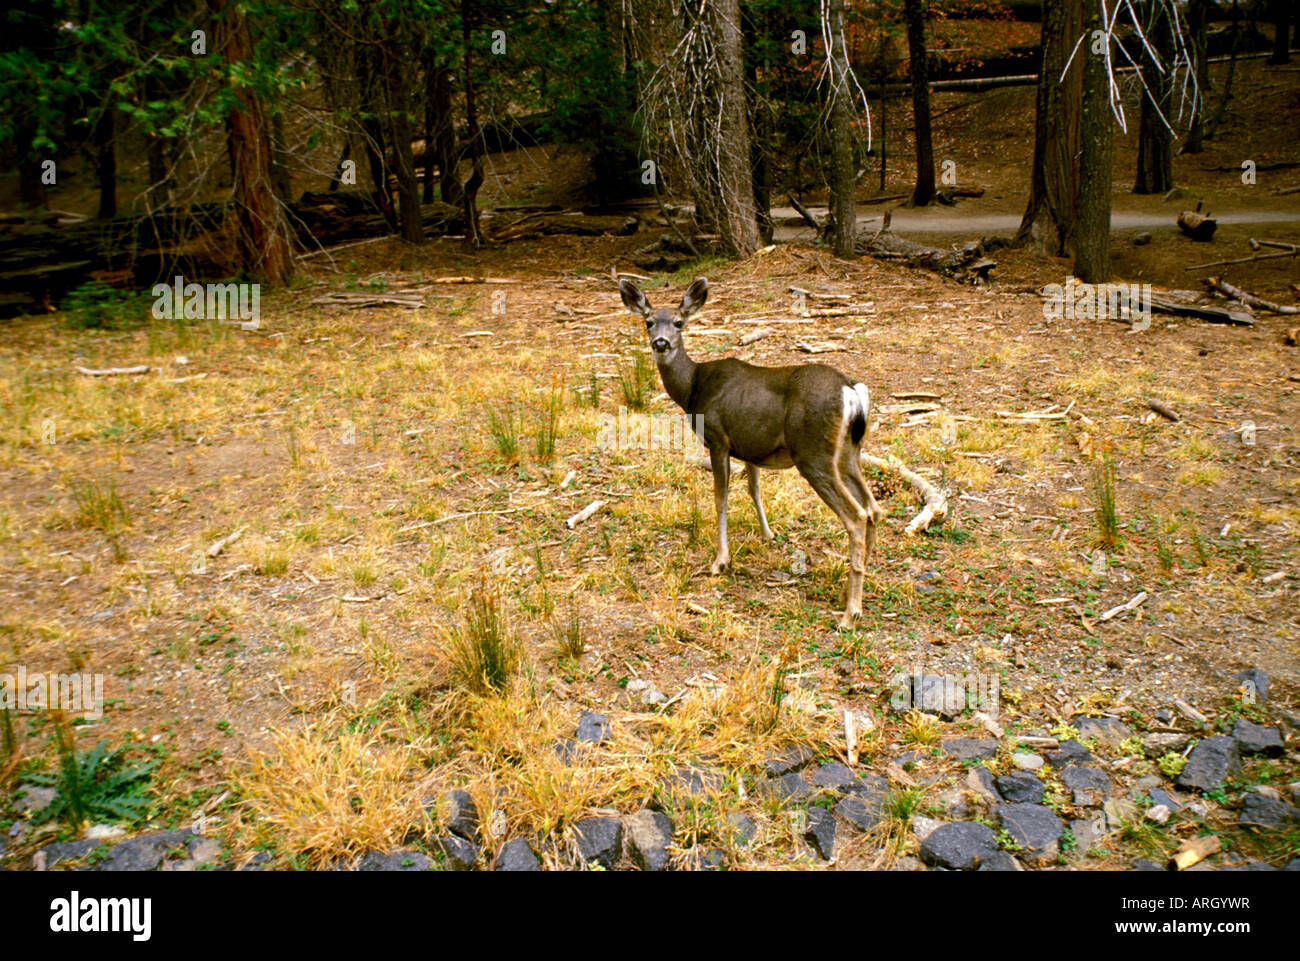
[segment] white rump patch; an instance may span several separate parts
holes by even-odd
[[[870,407],[870,396],[868,388],[864,384],[858,383],[851,387],[846,385],[842,387],[842,394],[844,417],[845,423],[851,422],[855,415],[860,413],[864,420],[868,419]]]

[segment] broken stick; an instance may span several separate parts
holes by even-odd
[[[943,491],[906,467],[893,455],[883,459],[864,452],[861,456],[864,463],[881,470],[895,474],[911,485],[923,499],[924,507],[905,529],[906,535],[913,536],[929,528],[932,523],[941,522],[948,516],[949,509],[947,500]]]

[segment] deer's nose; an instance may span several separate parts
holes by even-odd
[[[652,342],[652,348],[657,352],[665,352],[670,349],[671,345],[669,341],[666,338],[660,337],[654,339]]]

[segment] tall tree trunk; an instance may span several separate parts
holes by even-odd
[[[1077,202],[1077,231],[1075,245],[1075,274],[1087,283],[1103,283],[1110,279],[1110,245],[1112,146],[1112,116],[1108,98],[1109,78],[1104,58],[1084,49],[1081,100],[1079,182]],[[1085,35],[1090,39],[1102,26],[1102,0],[1085,0]]]
[[[1214,140],[1219,126],[1224,119],[1230,98],[1241,34],[1241,9],[1235,1],[1231,8],[1231,33],[1232,39],[1227,73],[1224,83],[1222,94],[1216,111],[1204,135],[1205,140]]]
[[[1278,65],[1289,63],[1290,33],[1290,27],[1294,14],[1294,0],[1272,0],[1272,15],[1275,26],[1275,36],[1273,52],[1267,63]]]
[[[927,12],[925,0],[903,0],[907,27],[915,134],[917,177],[912,202],[914,206],[926,206],[935,199],[935,180],[925,28]]]
[[[1182,149],[1183,153],[1199,153],[1203,151],[1203,144],[1206,112],[1205,106],[1209,91],[1207,44],[1207,28],[1209,0],[1189,0],[1187,14],[1190,50],[1194,61],[1194,71],[1197,90],[1197,99],[1192,115],[1187,136]]]
[[[462,186],[459,180],[454,118],[452,111],[451,86],[451,70],[439,67],[435,72],[434,88],[432,93],[435,116],[432,145],[439,171],[439,190],[443,203],[459,206],[463,203]]]
[[[757,96],[754,103],[753,134],[751,149],[751,163],[755,203],[761,241],[765,244],[770,243],[774,232],[774,225],[771,215],[772,168],[771,157],[773,137],[772,114],[763,96]],[[746,36],[746,45],[752,52],[757,37],[770,36],[774,27],[769,7],[759,7],[750,11],[752,36]],[[761,64],[756,56],[750,56],[747,76],[750,88],[758,90],[760,82],[770,83],[771,73],[770,59],[765,51]]]
[[[399,195],[399,219],[402,237],[407,243],[420,244],[424,241],[418,182],[415,173],[412,148],[412,124],[406,108],[409,101],[408,86],[402,65],[393,47],[395,41],[390,38],[384,42],[382,53],[384,68],[384,93],[391,137],[393,160]]]
[[[94,137],[97,175],[99,191],[98,219],[107,220],[114,218],[117,214],[116,185],[117,172],[114,131],[114,109],[111,104],[105,104],[95,124]]]
[[[1013,243],[1028,246],[1050,256],[1073,255],[1077,218],[1083,69],[1081,61],[1092,55],[1088,43],[1081,47],[1064,79],[1061,74],[1071,50],[1083,31],[1083,0],[1043,0],[1042,57],[1036,103],[1035,141],[1031,172],[1030,196],[1022,222]]]
[[[390,230],[396,230],[398,225],[397,215],[388,178],[389,168],[385,158],[386,140],[381,123],[374,112],[382,109],[380,99],[377,94],[370,106],[372,112],[360,121],[363,147],[365,151],[372,180],[374,201]]]
[[[715,156],[717,181],[718,227],[724,245],[736,256],[746,257],[758,250],[761,244],[754,202],[749,129],[747,119],[739,0],[709,0],[706,11],[718,63],[719,97],[716,132],[717,152]]]
[[[1169,127],[1171,82],[1169,69],[1162,71],[1157,64],[1155,57],[1165,66],[1172,62],[1173,41],[1172,28],[1163,3],[1158,0],[1147,0],[1144,20],[1147,40],[1156,57],[1144,45],[1142,60],[1142,76],[1146,83],[1141,99],[1137,169],[1134,192],[1140,194],[1165,193],[1173,187],[1172,158],[1173,134]]]
[[[829,7],[829,32],[831,48],[826,54],[830,65],[829,80],[831,143],[831,181],[830,188],[833,225],[832,246],[837,257],[849,258],[854,255],[856,216],[856,181],[853,160],[851,121],[852,115],[850,68],[844,36],[844,0],[831,0]]]
[[[477,98],[472,69],[471,36],[472,28],[477,25],[477,0],[462,0],[462,35],[464,54],[464,80],[466,96],[466,111],[469,141],[469,152],[472,163],[472,173],[461,190],[466,223],[466,244],[475,248],[483,246],[483,238],[480,230],[477,203],[477,194],[484,180],[483,157],[483,145],[477,110]]]
[[[252,277],[271,283],[285,283],[292,277],[294,265],[290,231],[274,193],[271,172],[272,160],[267,118],[261,101],[247,86],[234,89],[239,105],[231,110],[227,122],[228,146],[232,167],[234,209],[237,223],[236,242],[240,265]],[[254,56],[251,33],[241,5],[223,0],[208,0],[216,25],[216,46],[228,65],[243,64]]]

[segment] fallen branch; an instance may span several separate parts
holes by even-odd
[[[1144,399],[1148,407],[1163,417],[1171,421],[1176,423],[1181,420],[1180,416],[1171,408],[1159,401],[1153,398],[1148,397]]]
[[[218,540],[211,545],[206,552],[208,557],[216,558],[227,546],[232,545],[240,539],[245,531],[245,528],[241,528]]]
[[[1281,314],[1300,314],[1300,306],[1278,304],[1251,294],[1217,277],[1210,277],[1203,280],[1204,284],[1211,289],[1254,308],[1264,309]]]
[[[571,530],[581,523],[588,519],[605,505],[606,502],[602,500],[596,500],[582,510],[568,518],[565,522],[566,526]]]
[[[1147,592],[1141,592],[1130,600],[1103,613],[1098,619],[1099,622],[1104,622],[1120,614],[1133,610],[1147,600],[1148,596]]]
[[[905,527],[905,533],[910,536],[929,529],[932,523],[941,522],[948,516],[949,506],[944,492],[919,475],[907,468],[893,455],[883,459],[864,452],[861,456],[864,463],[881,470],[895,474],[911,485],[924,500],[923,510]]]
[[[149,365],[137,365],[139,366],[117,368],[97,369],[92,369],[80,366],[75,368],[79,373],[89,376],[107,376],[134,375],[145,374],[151,369]]]

